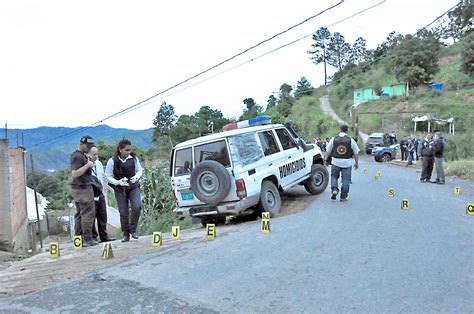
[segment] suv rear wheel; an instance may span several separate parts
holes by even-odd
[[[281,208],[281,199],[280,194],[277,188],[274,183],[268,180],[264,180],[262,184],[260,195],[260,203],[259,201],[260,209],[263,211],[269,212],[271,217],[273,217],[280,212]]]
[[[305,182],[304,187],[310,194],[315,195],[321,194],[326,188],[329,182],[329,175],[328,171],[324,165],[318,164],[313,164],[311,168],[311,175],[309,179]]]
[[[382,156],[382,160],[383,162],[387,162],[391,161],[391,155],[388,153],[384,153]]]

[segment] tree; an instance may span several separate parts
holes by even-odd
[[[183,142],[190,139],[198,137],[199,135],[195,116],[185,115],[181,115],[178,119],[175,125],[171,131],[171,138],[174,143],[178,143]]]
[[[351,49],[350,56],[350,62],[356,64],[357,64],[366,60],[368,56],[366,41],[364,38],[360,37],[358,38],[357,38],[353,45]]]
[[[272,108],[276,106],[278,101],[278,100],[274,95],[270,95],[268,98],[267,102],[267,106],[266,108],[267,110]]]
[[[174,124],[177,118],[174,107],[171,105],[169,105],[165,102],[161,104],[153,123],[155,127],[153,134],[153,141],[155,141],[162,136],[169,136],[170,131]]]
[[[209,106],[202,106],[199,110],[194,116],[194,121],[197,127],[198,132],[199,136],[215,132],[217,130],[222,129],[225,124],[229,123],[229,120],[224,117],[223,113],[219,110],[210,108]]]
[[[403,35],[394,31],[390,32],[385,41],[381,44],[374,50],[371,52],[371,56],[373,61],[377,61],[381,58],[387,55],[389,51],[397,46],[403,39]]]
[[[336,31],[331,38],[327,48],[328,52],[328,56],[327,63],[334,67],[338,68],[340,71],[349,61],[351,51],[351,47],[345,40],[344,36],[340,33]]]
[[[301,77],[299,81],[297,83],[296,89],[294,93],[294,97],[297,99],[298,99],[303,96],[307,95],[311,95],[312,90],[313,88],[311,84],[305,77]]]
[[[278,105],[278,109],[283,116],[286,117],[290,114],[290,112],[294,99],[291,95],[292,87],[291,85],[285,83],[280,86],[279,95]]]
[[[474,77],[474,32],[470,32],[468,35],[463,38],[463,41],[461,53],[461,71],[471,77]]]
[[[423,83],[427,83],[438,70],[438,54],[440,50],[440,42],[433,37],[419,38],[408,35],[390,52],[388,65],[398,79],[403,82],[408,82],[411,86],[416,87]]]
[[[327,28],[322,27],[315,32],[312,36],[312,38],[315,42],[311,46],[316,49],[312,51],[310,50],[306,53],[313,55],[310,59],[317,65],[323,62],[324,66],[324,70],[325,86],[327,83],[327,74],[326,67],[327,59],[329,58],[328,53],[327,47],[331,39],[331,34]]]
[[[255,117],[262,113],[263,109],[260,105],[256,104],[253,98],[247,98],[243,100],[243,102],[246,107],[243,111],[243,114],[240,116],[239,120],[244,120]]]
[[[458,40],[463,36],[468,33],[472,31],[473,27],[473,23],[474,5],[472,4],[472,0],[461,0],[457,6],[452,10],[448,13],[449,21],[447,26],[443,30],[443,38],[445,39],[452,38],[455,43]]]

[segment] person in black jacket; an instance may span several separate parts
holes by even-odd
[[[134,239],[138,239],[137,231],[138,223],[141,211],[141,193],[139,180],[143,172],[140,162],[136,154],[132,150],[131,141],[124,139],[119,142],[116,152],[113,157],[108,160],[106,167],[106,177],[109,184],[114,190],[118,208],[120,215],[121,228],[124,236],[121,242],[126,242],[130,241],[130,234]],[[129,212],[129,205],[131,208],[131,215]]]
[[[428,132],[426,138],[421,141],[418,147],[418,152],[422,160],[422,171],[420,179],[420,182],[424,183],[425,182],[432,182],[430,181],[432,174],[434,162],[434,155],[435,151],[433,138],[433,134],[430,132]]]
[[[442,132],[436,132],[434,138],[434,162],[435,164],[437,177],[435,183],[440,184],[444,184],[445,182],[445,176],[443,167],[444,153],[444,139],[441,133]]]

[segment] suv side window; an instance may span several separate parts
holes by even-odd
[[[279,147],[273,134],[271,131],[266,131],[258,134],[260,139],[261,144],[264,152],[264,155],[267,156],[271,155],[280,151]]]
[[[176,153],[174,168],[174,176],[180,176],[188,174],[190,174],[193,168],[192,157],[192,153],[191,148],[184,148],[186,149],[177,150]]]
[[[297,145],[294,140],[291,136],[286,129],[277,129],[276,132],[279,139],[284,150],[286,150],[297,147]]]
[[[230,160],[227,148],[227,145],[225,140],[218,141],[201,145],[195,146],[194,155],[195,165],[205,160],[214,160],[220,163],[226,167],[230,167]]]

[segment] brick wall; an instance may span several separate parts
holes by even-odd
[[[24,161],[23,150],[20,148],[9,148],[9,159],[10,181],[10,187],[11,209],[12,213],[11,215],[12,231],[13,235],[17,234],[21,226],[27,218],[26,197],[25,187],[26,187],[24,167]]]

